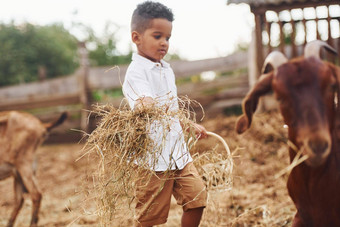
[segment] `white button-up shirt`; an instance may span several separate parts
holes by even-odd
[[[152,61],[137,54],[133,54],[131,62],[127,70],[123,85],[123,93],[127,100],[131,109],[133,109],[136,101],[140,98],[145,97],[150,97],[154,99],[158,105],[164,106],[169,105],[169,110],[174,111],[178,110],[177,88],[175,84],[175,76],[169,64],[162,60],[160,64]],[[155,171],[164,171],[172,169],[183,169],[187,163],[192,161],[192,157],[191,157],[187,147],[179,120],[179,119],[170,118],[169,130],[163,130],[164,124],[155,121],[151,126],[150,131],[150,136],[156,144],[156,147],[161,144],[162,150],[157,160],[150,160],[150,167]]]

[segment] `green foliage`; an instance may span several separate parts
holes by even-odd
[[[243,113],[242,110],[242,106],[240,105],[234,105],[223,109],[223,114],[227,116],[239,116]]]
[[[62,25],[57,24],[46,26],[35,26],[31,24],[25,24],[18,26],[11,24],[0,24],[0,86],[11,85],[21,83],[36,81],[38,80],[38,70],[40,66],[46,69],[46,78],[53,78],[62,75],[73,73],[78,66],[77,55],[77,39],[69,33]]]
[[[38,26],[27,23],[18,26],[13,23],[9,24],[0,24],[0,87],[5,86],[36,81],[39,79],[39,69],[46,69],[46,79],[71,74],[79,67],[78,58],[78,42],[76,38],[60,24],[56,24],[45,26]],[[117,51],[116,33],[120,27],[110,22],[105,26],[104,33],[98,37],[90,26],[79,24],[74,24],[74,28],[82,31],[85,36],[86,45],[89,51],[90,66],[102,66],[127,64],[131,62],[132,50],[127,54],[123,55]],[[168,55],[168,60],[179,59],[179,55]]]
[[[78,24],[77,26],[82,27],[82,30],[85,30],[87,34],[87,44],[89,51],[90,64],[93,66],[108,66],[128,64],[131,62],[132,54],[132,50],[130,50],[128,54],[121,54],[117,49],[117,43],[116,34],[119,29],[118,25],[114,24],[115,23],[108,22],[105,27],[102,35],[98,36],[91,28],[87,26],[82,24]],[[166,61],[179,60],[181,57],[176,54],[167,54],[165,58]]]
[[[119,65],[126,64],[130,63],[132,55],[132,50],[130,50],[128,54],[124,55],[117,51],[116,40],[116,33],[119,28],[116,24],[109,22],[105,26],[103,34],[99,36],[95,34],[92,28],[82,24],[78,24],[77,26],[82,28],[87,34],[86,41],[89,52],[90,66],[100,66]]]
[[[176,53],[174,53],[172,54],[168,53],[164,58],[164,60],[169,62],[170,61],[179,60],[183,59]]]
[[[247,74],[248,72],[248,68],[237,68],[239,69],[234,69],[236,70],[221,73],[220,76],[224,77],[225,75],[225,77],[232,76],[236,76],[244,74]]]
[[[121,55],[117,53],[115,41],[113,37],[112,37],[107,40],[103,41],[104,40],[97,39],[96,42],[97,46],[96,49],[89,52],[89,56],[91,64],[92,65],[97,66],[118,65],[130,63],[132,55],[132,51],[127,55]]]
[[[105,90],[101,90],[93,91],[92,94],[92,98],[94,101],[101,102],[111,102],[109,101],[116,98],[120,98],[123,97],[123,93],[121,88],[116,88],[114,89]]]

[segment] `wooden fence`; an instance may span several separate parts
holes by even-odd
[[[81,66],[74,74],[50,80],[0,88],[0,111],[11,110],[24,110],[32,113],[42,120],[47,121],[57,116],[59,112],[68,111],[70,116],[67,122],[53,131],[54,134],[64,134],[71,141],[79,140],[83,134],[78,131],[89,132],[95,128],[95,122],[93,117],[89,117],[91,106],[95,103],[92,98],[93,92],[111,89],[120,89],[127,69],[127,65],[100,67],[88,67],[87,50],[84,48],[80,50],[81,62]],[[186,83],[178,83],[178,96],[187,95],[190,99],[198,101],[204,108],[207,117],[211,117],[219,113],[227,107],[238,106],[241,104],[243,98],[253,84],[251,75],[253,70],[250,63],[254,63],[254,61],[248,61],[251,57],[253,53],[251,47],[249,52],[240,52],[224,57],[193,61],[176,61],[170,62],[177,78],[181,81],[187,80],[194,75],[198,75],[206,71],[213,71],[219,73],[229,73],[229,76],[222,76],[210,81],[200,81],[198,82],[190,81]],[[122,97],[116,97],[105,101],[117,106],[122,102]],[[197,108],[198,118],[202,117],[199,108]],[[286,52],[290,57],[288,45]],[[272,108],[269,103],[268,109]],[[78,130],[76,132],[70,129]]]
[[[70,128],[78,129],[87,132],[91,131],[91,123],[88,116],[93,102],[91,98],[91,93],[98,90],[102,90],[120,88],[126,72],[127,66],[88,67],[87,62],[87,56],[85,50],[82,50],[83,56],[81,67],[72,75],[62,77],[41,82],[37,82],[0,88],[0,111],[11,110],[23,110],[31,112],[44,121],[56,116],[58,112],[66,110],[70,112],[71,117],[69,120],[70,124],[67,124],[57,131],[64,131]],[[211,81],[203,81],[195,83],[184,83],[178,86],[178,95],[187,95],[192,99],[199,101],[204,106],[212,110],[219,109],[226,106],[240,104],[242,98],[248,90],[248,80],[247,76],[244,72],[243,75],[221,77]],[[233,71],[243,68],[247,68],[247,60],[248,56],[246,52],[241,52],[225,57],[194,61],[177,61],[171,62],[172,67],[178,79],[200,74],[205,71],[226,72]],[[119,105],[123,98],[119,97],[110,101],[115,105]]]

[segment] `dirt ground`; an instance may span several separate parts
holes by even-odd
[[[221,226],[290,226],[295,212],[295,208],[287,193],[286,186],[287,174],[276,176],[289,165],[288,156],[287,133],[282,120],[277,112],[263,114],[257,114],[250,130],[241,135],[237,135],[234,129],[237,117],[218,116],[212,119],[206,118],[202,123],[207,129],[220,135],[226,140],[233,154],[234,165],[233,174],[233,186],[231,190],[220,192],[210,192],[208,205],[206,209],[200,227]],[[90,198],[92,194],[86,194],[86,188],[92,186],[89,177],[98,167],[98,159],[79,158],[83,153],[82,148],[84,144],[74,144],[43,145],[37,152],[37,180],[43,195],[42,205],[39,216],[39,226],[53,227],[58,226],[101,226],[99,217],[95,215],[98,206]],[[12,210],[13,204],[13,180],[9,178],[0,182],[0,226],[5,226]],[[16,221],[16,227],[29,226],[31,213],[31,202],[27,195],[24,205]],[[181,208],[172,201],[168,222],[161,226],[173,227],[180,226]],[[213,138],[209,138],[197,144],[201,150],[209,149],[219,143]],[[131,226],[131,220],[124,220],[124,214],[114,226]]]

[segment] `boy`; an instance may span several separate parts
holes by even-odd
[[[165,133],[161,130],[151,132],[150,135],[154,140],[160,142],[161,138],[166,138],[163,145],[162,152],[151,169],[156,173],[147,184],[139,183],[136,189],[136,195],[137,201],[135,226],[150,226],[162,224],[167,221],[168,214],[170,207],[171,195],[174,195],[178,204],[183,206],[182,226],[189,227],[199,225],[203,211],[206,204],[207,195],[204,184],[192,162],[192,159],[185,143],[181,125],[178,119],[173,119],[167,133]],[[171,36],[173,15],[170,9],[160,3],[148,1],[139,4],[133,13],[131,24],[131,35],[133,43],[137,46],[138,54],[133,55],[131,63],[127,71],[123,85],[123,92],[129,103],[131,109],[155,105],[167,106],[170,110],[178,111],[177,89],[175,83],[175,76],[169,64],[162,60],[167,53],[169,46],[169,40]],[[195,129],[195,133],[201,138],[207,137],[206,131],[204,127],[195,123],[192,123]],[[171,178],[169,178],[165,172],[171,171]]]

